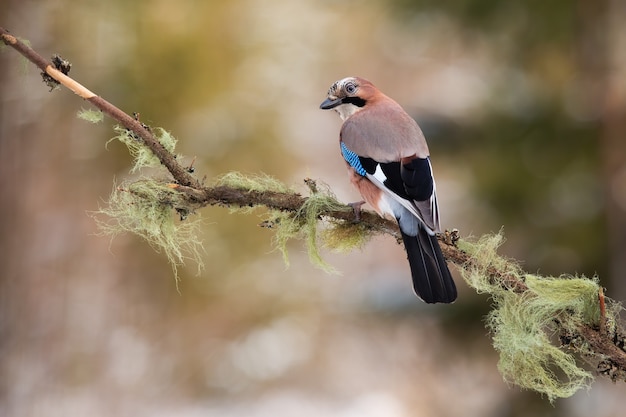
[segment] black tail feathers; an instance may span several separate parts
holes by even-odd
[[[440,248],[436,236],[430,235],[425,228],[421,225],[417,236],[412,236],[402,233],[404,244],[406,249],[412,275],[414,289],[417,295],[426,303],[452,303],[457,297],[457,292],[456,287]]]

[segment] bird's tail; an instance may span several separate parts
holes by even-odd
[[[456,287],[440,248],[439,244],[435,235],[430,235],[425,227],[420,225],[417,236],[411,236],[402,232],[403,241],[406,249],[411,271],[414,288],[417,295],[426,303],[451,303],[456,299],[457,295]]]

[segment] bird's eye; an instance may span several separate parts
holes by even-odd
[[[345,86],[345,91],[349,94],[353,94],[356,92],[357,88],[357,87],[354,83],[350,82],[347,82]]]

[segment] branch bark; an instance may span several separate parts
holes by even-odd
[[[262,206],[283,211],[297,212],[305,203],[307,198],[299,194],[264,191],[254,191],[223,186],[209,187],[205,186],[177,161],[175,156],[164,148],[147,126],[89,90],[68,76],[69,67],[59,67],[57,60],[50,62],[0,26],[0,36],[3,42],[14,49],[42,70],[42,76],[49,77],[78,95],[134,133],[138,139],[154,153],[173,178],[172,187],[183,193],[190,202],[196,206],[216,205],[237,206]],[[609,333],[604,322],[599,326],[581,325],[576,335],[565,335],[568,340],[578,339],[589,345],[599,360],[598,372],[615,380],[624,379],[626,375],[626,334],[620,327],[615,333]],[[471,265],[475,260],[457,247],[458,234],[447,232],[439,237],[443,253],[447,260],[461,267]],[[388,219],[383,219],[373,212],[365,211],[361,215],[361,223],[372,230],[399,238],[399,231],[396,223]],[[492,268],[486,272],[494,282],[515,293],[522,293],[528,290],[526,283],[516,275]],[[354,217],[351,211],[328,211],[320,214],[338,220],[353,221]]]

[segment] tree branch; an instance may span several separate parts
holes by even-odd
[[[57,57],[51,62],[44,58],[5,29],[0,26],[0,35],[3,42],[13,48],[42,70],[45,81],[50,82],[48,77],[71,90],[133,133],[134,137],[150,149],[172,176],[174,182],[168,187],[183,194],[190,207],[194,208],[210,205],[218,205],[244,207],[263,206],[273,210],[296,213],[301,210],[309,198],[293,192],[261,191],[222,185],[212,186],[205,186],[178,162],[175,155],[167,151],[147,126],[89,90],[71,78],[67,74],[71,65]],[[564,346],[580,351],[577,347],[583,344],[587,345],[595,358],[598,372],[615,380],[624,380],[626,376],[626,334],[619,325],[607,326],[605,314],[601,313],[599,323],[582,323],[572,332],[555,319],[555,325]],[[529,288],[523,276],[505,269],[499,269],[497,265],[489,265],[484,272],[492,283],[520,296],[529,292]],[[452,262],[462,270],[480,266],[476,257],[470,255],[457,247],[458,232],[447,232],[439,237],[444,255],[448,261]],[[399,238],[399,231],[395,222],[380,217],[372,212],[364,211],[361,215],[360,225],[372,231]],[[319,217],[325,217],[351,224],[354,220],[352,210],[320,210]],[[605,301],[603,294],[599,294],[598,306]],[[312,192],[316,192],[315,183],[308,182]]]
[[[66,66],[63,73],[57,59],[53,59],[54,62],[50,62],[5,29],[0,26],[0,36],[5,44],[13,48],[43,71],[44,81],[49,82],[49,77],[89,102],[105,114],[117,121],[123,126],[133,132],[154,154],[172,175],[178,184],[197,188],[201,188],[199,181],[192,176],[176,161],[176,157],[164,148],[147,126],[89,90],[78,82],[67,76],[71,65]]]

